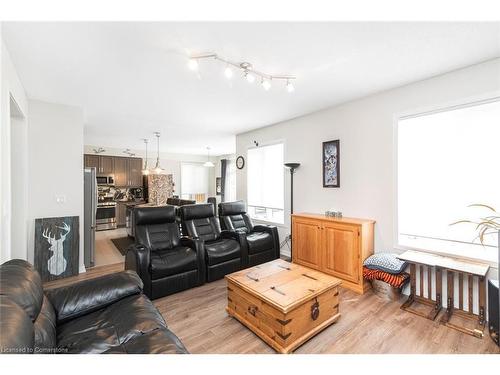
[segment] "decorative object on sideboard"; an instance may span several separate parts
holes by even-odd
[[[221,195],[222,189],[222,178],[220,177],[216,177],[216,195]]]
[[[280,81],[285,83],[285,87],[287,92],[291,93],[295,91],[295,88],[292,82],[296,77],[292,75],[284,74],[269,74],[255,69],[251,63],[247,62],[234,62],[220,56],[215,53],[206,53],[202,54],[189,56],[188,64],[188,68],[194,71],[198,71],[199,67],[199,61],[205,59],[211,59],[222,62],[225,66],[224,75],[227,79],[232,79],[233,75],[233,70],[240,71],[247,82],[252,83],[258,78],[262,88],[266,91],[270,90],[272,86],[272,82]]]
[[[160,134],[159,132],[155,132],[154,134],[157,139],[157,155],[156,164],[154,169],[154,173],[156,174],[160,174],[164,171],[163,170],[160,165],[159,150]]]
[[[95,147],[93,150],[95,154],[97,154],[102,153],[106,151],[104,148],[100,147],[99,146],[96,150]]]
[[[145,151],[144,166],[141,172],[144,175],[149,175],[150,172],[148,168],[148,144],[149,140],[147,139],[142,139],[145,144]]]
[[[325,211],[325,216],[329,217],[338,218],[342,218],[342,213],[341,211],[337,211],[332,209]]]
[[[208,167],[211,168],[215,166],[213,162],[211,161],[210,160],[210,147],[206,147],[207,151],[207,160],[203,165],[204,167]]]
[[[242,169],[243,169],[245,164],[245,160],[243,156],[241,156],[241,155],[237,157],[236,162],[236,167],[241,170]]]
[[[35,219],[34,263],[43,281],[49,281],[79,274],[79,216],[72,216],[70,217],[44,218]]]
[[[322,159],[323,181],[323,187],[340,187],[340,141],[338,140],[323,142],[322,151]]]
[[[497,278],[500,282],[500,216],[494,208],[488,205],[482,204],[472,204],[467,207],[474,207],[485,208],[490,211],[491,211],[490,215],[482,217],[477,220],[460,220],[449,225],[455,225],[461,223],[466,223],[476,225],[475,230],[478,234],[475,240],[479,239],[481,244],[485,247],[485,236],[497,234],[497,247],[498,257],[497,270],[498,268]],[[498,301],[499,307],[497,311],[500,311],[500,289],[498,292]],[[495,337],[491,336],[498,345],[498,330],[496,333],[496,342]]]

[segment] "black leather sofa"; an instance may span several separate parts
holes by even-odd
[[[152,299],[158,298],[200,285],[205,282],[205,263],[204,250],[201,241],[180,236],[179,228],[176,218],[175,206],[166,205],[161,207],[143,207],[134,209],[135,221],[135,244],[128,249],[125,260],[125,268],[137,272],[144,284],[144,293]]]
[[[270,225],[253,225],[252,221],[246,211],[246,205],[244,201],[237,201],[233,202],[225,202],[219,204],[219,217],[221,228],[225,230],[234,231],[244,233],[246,240],[246,245],[248,253],[248,263],[244,266],[252,266],[270,261],[280,257],[279,239],[277,227]]]
[[[64,287],[44,291],[40,277],[32,265],[25,261],[15,259],[0,265],[0,353],[187,353],[186,349],[180,341],[168,328],[160,313],[142,292],[142,282],[135,272],[126,271],[83,281]]]
[[[221,278],[225,275],[241,269],[248,261],[248,256],[244,234],[230,231],[221,231],[220,225],[214,214],[214,208],[212,204],[202,204],[186,205],[179,208],[183,233],[191,238],[201,240],[205,251],[205,257],[207,281],[214,281]]]

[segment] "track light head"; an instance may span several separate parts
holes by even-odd
[[[197,71],[199,66],[197,59],[194,58],[190,58],[188,61],[188,68],[193,71]]]
[[[288,80],[287,79],[286,88],[289,93],[291,93],[295,91],[295,89],[292,83]]]
[[[227,65],[224,71],[224,74],[227,79],[231,79],[233,75],[233,71],[229,65]]]
[[[255,77],[252,73],[247,70],[246,72],[245,70],[245,74],[244,74],[247,81],[247,82],[252,83],[255,81]]]
[[[269,91],[270,87],[271,89],[271,84],[270,80],[264,79],[262,79],[261,83],[263,88],[264,88],[265,91]]]

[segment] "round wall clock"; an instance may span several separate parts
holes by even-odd
[[[236,160],[236,167],[239,169],[243,169],[244,165],[245,165],[245,161],[243,157],[244,156],[238,156]]]

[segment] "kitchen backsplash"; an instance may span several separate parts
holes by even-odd
[[[139,200],[144,198],[136,198],[134,195],[134,191],[140,190],[137,188],[119,188],[107,186],[98,186],[98,196],[99,200],[104,200],[127,201],[132,201],[137,199]],[[145,189],[140,189],[143,194]]]

